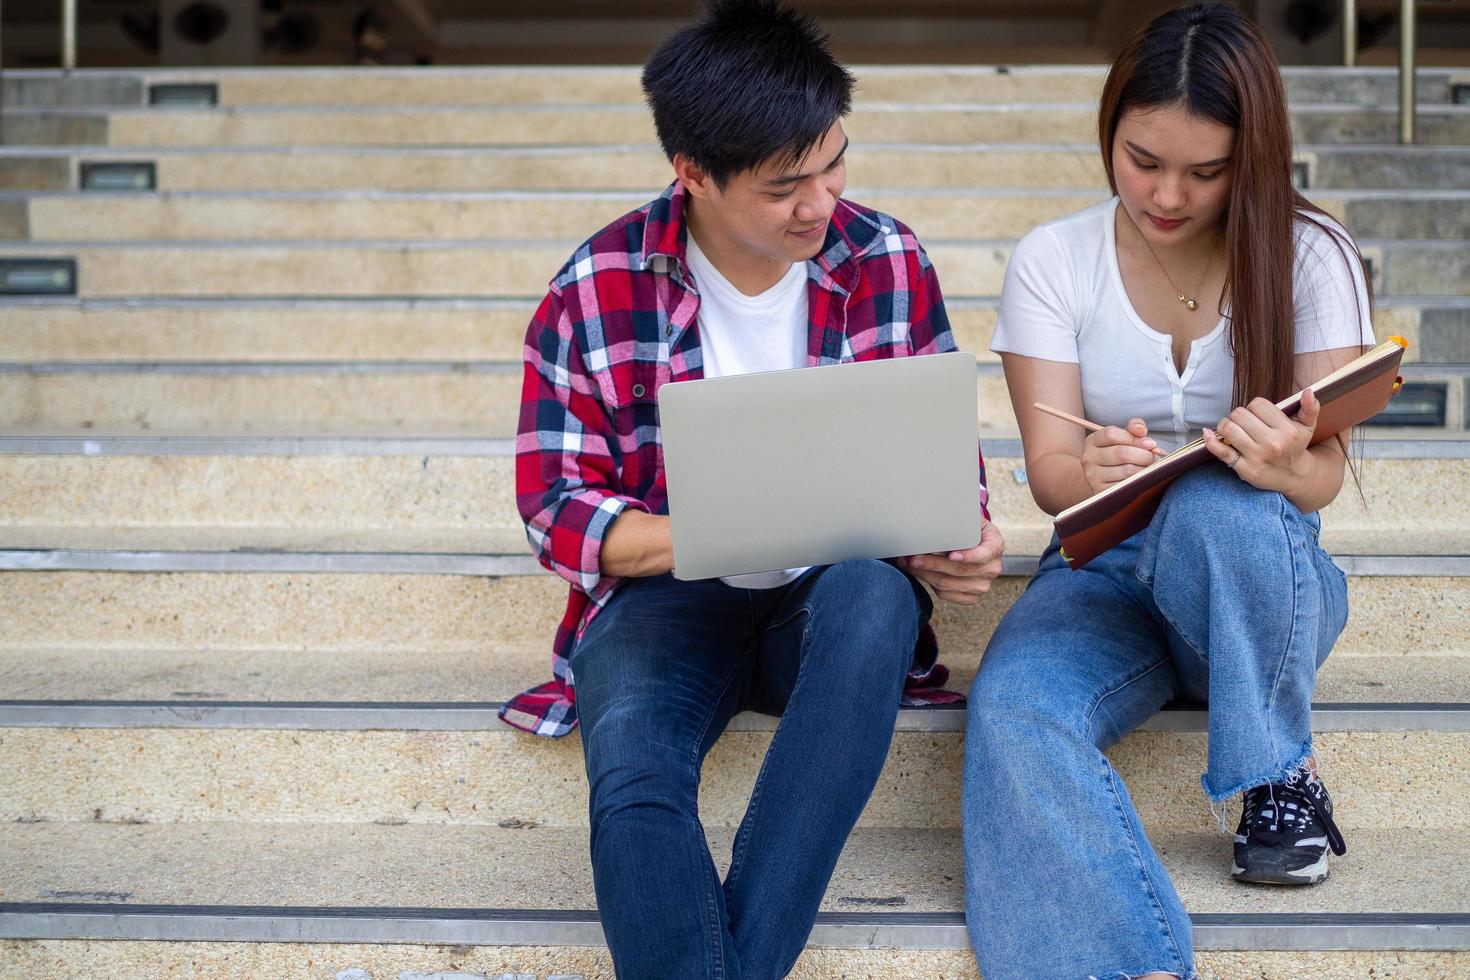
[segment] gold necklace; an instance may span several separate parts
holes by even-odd
[[[1135,224],[1135,228],[1143,242],[1176,293],[1177,300],[1193,313],[1198,307],[1196,298],[1188,296],[1177,285],[1173,280],[1154,251],[1146,236]],[[1219,245],[1217,238],[1204,270],[1193,292],[1197,295],[1206,279]]]

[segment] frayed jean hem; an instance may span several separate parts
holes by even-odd
[[[1217,805],[1225,802],[1236,796],[1256,787],[1271,783],[1284,781],[1289,774],[1302,766],[1314,754],[1310,735],[1303,744],[1300,750],[1291,762],[1268,774],[1247,779],[1224,791],[1213,791],[1210,786],[1208,773],[1201,775],[1201,786],[1212,805]]]

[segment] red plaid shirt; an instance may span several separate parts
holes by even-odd
[[[553,680],[513,698],[499,714],[511,726],[548,736],[563,736],[577,727],[575,696],[568,658],[574,644],[621,582],[600,570],[600,546],[607,529],[625,508],[667,514],[667,497],[657,405],[657,390],[665,383],[703,377],[697,322],[699,296],[685,258],[685,190],[676,181],[656,200],[612,223],[578,248],[556,276],[529,327],[524,353],[524,378],[516,447],[516,499],[532,549],[543,565],[571,583],[568,604],[553,645]],[[809,366],[944,352],[955,349],[936,274],[913,232],[892,218],[841,199],[829,225],[822,253],[808,261]],[[931,629],[920,636],[904,699],[912,704],[952,701],[959,697],[937,689],[947,679]],[[988,517],[982,457],[980,510]]]

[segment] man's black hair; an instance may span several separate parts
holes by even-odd
[[[813,20],[772,0],[710,0],[703,19],[678,31],[655,51],[643,69],[642,83],[661,144],[669,159],[682,152],[722,188],[731,177],[772,159],[783,169],[799,161],[851,107],[853,76],[832,57],[827,36]]]

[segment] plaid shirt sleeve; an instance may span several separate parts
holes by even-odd
[[[643,501],[620,492],[615,453],[616,439],[595,378],[589,374],[559,287],[553,285],[532,319],[525,343],[523,386],[516,444],[516,490],[518,507],[533,552],[544,566],[599,603],[618,584],[618,578],[602,575],[600,559],[601,543],[612,522],[628,507],[648,511]]]
[[[907,253],[910,257],[910,280],[913,284],[909,339],[911,356],[950,352],[958,349],[946,312],[936,271],[925,251],[915,240]],[[983,452],[977,446],[977,456],[979,468],[980,504],[982,514],[987,521],[991,519],[988,509],[989,496]],[[911,237],[911,232],[902,230]]]

